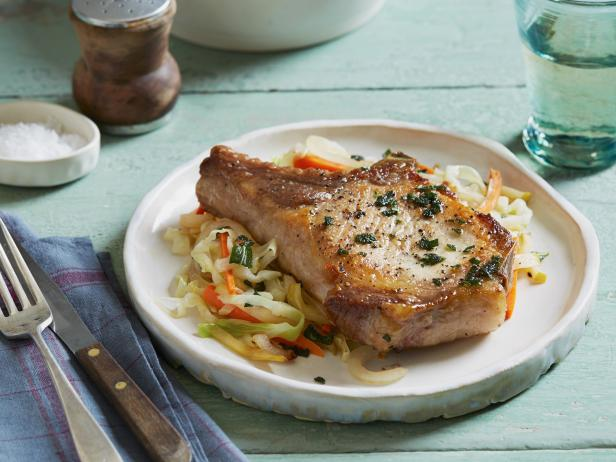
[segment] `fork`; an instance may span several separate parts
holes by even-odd
[[[52,323],[53,319],[50,308],[3,221],[0,218],[0,299],[4,302],[8,315],[0,312],[0,331],[9,339],[29,337],[34,341],[44,358],[64,410],[75,447],[80,460],[84,462],[121,462],[122,458],[102,429],[88,410],[65,375],[42,337],[42,331]],[[8,279],[21,306],[21,311],[17,306],[3,275]],[[27,297],[22,280],[28,288],[34,302]],[[11,255],[14,265],[10,262],[9,255]]]

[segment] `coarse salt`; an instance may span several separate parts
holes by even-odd
[[[66,156],[71,152],[84,146],[87,142],[80,135],[63,133],[54,129],[50,124],[34,123],[19,123],[15,124],[0,124],[0,159],[17,160],[50,160]]]

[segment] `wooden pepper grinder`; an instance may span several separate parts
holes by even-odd
[[[169,120],[181,87],[181,77],[177,63],[168,50],[169,33],[176,8],[175,0],[72,0],[70,16],[79,37],[82,55],[75,67],[73,75],[73,96],[81,111],[92,119],[107,133],[119,135],[130,135],[144,133],[160,127]]]

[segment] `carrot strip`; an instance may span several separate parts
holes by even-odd
[[[195,212],[194,213],[198,215],[202,215],[206,213],[204,209],[200,206],[195,210]]]
[[[238,293],[238,290],[235,284],[235,279],[232,270],[226,270],[224,274],[226,287],[228,291],[229,294],[232,295]]]
[[[230,318],[241,320],[253,323],[260,323],[261,321],[240,308],[236,307],[226,316]]]
[[[480,212],[484,213],[488,213],[493,210],[496,205],[497,201],[501,194],[502,184],[502,176],[500,171],[494,169],[490,169],[489,174],[489,180],[487,192],[486,197],[481,205],[476,209]]]
[[[515,307],[517,287],[518,271],[514,271],[513,273],[511,289],[507,295],[506,302],[507,307],[505,316],[505,320],[510,319],[513,313]]]
[[[284,345],[297,347],[303,349],[307,349],[311,353],[321,357],[325,356],[324,350],[320,348],[317,344],[308,339],[301,334],[295,341],[289,341],[280,337],[272,339]]]
[[[313,168],[320,169],[330,171],[342,171],[348,169],[344,165],[329,161],[320,157],[308,154],[303,156],[296,156],[293,161],[293,167],[302,169]]]
[[[218,295],[215,290],[215,285],[209,285],[203,290],[202,297],[206,303],[211,306],[218,310],[224,306],[224,303],[219,299]]]
[[[325,334],[329,334],[332,330],[332,325],[330,324],[323,324],[322,326],[321,324],[320,330]]]
[[[214,285],[208,285],[203,292],[202,297],[208,304],[218,310],[222,308],[224,304],[220,299],[216,293]],[[233,309],[227,316],[227,317],[246,321],[255,323],[262,322],[240,308],[235,305]]]
[[[434,169],[427,166],[418,162],[416,165],[417,169],[418,170],[422,170],[429,174],[433,174],[434,173]]]
[[[301,336],[297,338],[295,342],[299,347],[307,349],[312,353],[323,358],[325,354],[323,349],[318,345],[314,342],[301,335]]]
[[[239,292],[235,284],[234,276],[232,270],[228,269],[230,270],[226,270],[224,274],[226,287],[229,293],[230,294],[234,294]],[[220,233],[218,234],[220,246],[220,253],[222,258],[228,257],[230,255],[227,242],[228,242],[228,233]]]

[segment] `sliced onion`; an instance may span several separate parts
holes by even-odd
[[[276,355],[280,355],[288,357],[288,353],[284,350],[273,345],[270,341],[269,337],[264,334],[256,334],[252,336],[252,340],[257,347],[269,353]]]
[[[221,316],[226,316],[232,312],[235,308],[235,306],[230,304],[225,304],[219,309],[218,314]]]
[[[252,316],[256,318],[260,321],[264,323],[277,323],[284,322],[285,318],[273,315],[269,309],[263,307],[255,306],[249,307],[245,306],[241,308]]]
[[[534,267],[540,264],[541,260],[539,254],[531,252],[527,252],[529,253],[524,253],[515,255],[514,260],[513,269],[515,270]]]
[[[212,218],[208,215],[204,214],[199,215],[192,213],[188,214],[183,214],[180,216],[179,223],[181,227],[186,228],[195,228],[200,229],[201,225]]]
[[[376,358],[376,352],[371,346],[362,346],[350,352],[347,362],[350,373],[357,379],[363,382],[376,385],[386,385],[397,381],[404,377],[407,373],[407,369],[400,367],[395,367],[380,371],[375,371],[367,369],[363,364],[368,361]]]
[[[346,337],[342,334],[338,333],[335,334],[333,344],[337,353],[339,353],[342,361],[347,361],[350,354],[350,349],[347,342]]]
[[[501,190],[502,194],[512,200],[521,199],[527,202],[531,199],[532,195],[530,192],[523,191],[507,186],[503,186]]]
[[[189,236],[185,234],[177,228],[168,228],[164,235],[164,239],[171,243],[171,250],[173,254],[178,255],[185,256],[190,254],[191,248],[191,244]]]
[[[309,135],[304,143],[298,143],[292,152],[295,155],[306,155],[311,154],[331,162],[343,165],[349,168],[357,168],[370,165],[370,162],[364,161],[359,161],[352,159],[350,154],[339,144],[333,141],[323,137],[314,135]],[[287,156],[283,156],[280,160],[278,165],[283,165],[283,163],[289,161]]]

